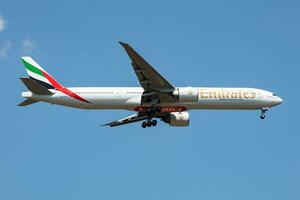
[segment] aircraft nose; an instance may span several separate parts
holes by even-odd
[[[283,103],[283,99],[279,97],[277,97],[274,102],[277,106],[278,105],[282,103]]]

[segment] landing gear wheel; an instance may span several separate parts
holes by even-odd
[[[268,108],[261,108],[261,114],[260,118],[263,119],[264,119],[266,115],[265,114],[268,110]]]
[[[152,123],[153,126],[156,126],[157,124],[157,120],[153,120]]]
[[[151,119],[150,121],[149,119],[146,123],[148,127],[151,127],[152,123]]]
[[[143,122],[142,123],[142,128],[146,128],[147,126],[147,122],[145,121]]]

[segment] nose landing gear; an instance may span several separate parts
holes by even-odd
[[[151,127],[152,126],[156,126],[157,124],[157,120],[148,119],[147,121],[142,122],[142,128]]]
[[[261,119],[265,119],[266,115],[265,113],[268,111],[268,108],[261,108],[261,113],[260,117]]]

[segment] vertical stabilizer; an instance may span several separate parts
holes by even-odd
[[[30,78],[37,82],[43,86],[48,89],[58,89],[64,87],[60,84],[49,74],[36,62],[30,57],[21,57],[23,63]]]

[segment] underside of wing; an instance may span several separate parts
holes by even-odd
[[[175,91],[175,87],[169,82],[158,72],[141,56],[129,45],[125,43],[121,42],[120,43],[124,48],[130,58],[132,63],[131,63],[135,73],[138,79],[140,84],[144,90],[141,103],[144,105],[148,104],[149,105],[154,105],[165,102],[174,102],[174,96],[171,95]]]
[[[144,113],[140,113],[142,112],[138,113],[137,113],[129,116],[122,119],[111,122],[103,125],[104,126],[108,126],[112,127],[126,124],[140,121],[145,120],[147,117],[148,116]]]
[[[108,123],[102,126],[108,126],[113,127],[131,123],[141,121],[143,121],[142,126],[144,128],[154,126],[158,125],[157,124],[157,120],[153,119],[155,118],[162,119],[160,120],[172,126],[188,126],[189,124],[189,115],[187,111],[172,112],[171,107],[166,109],[170,111],[166,111],[163,107],[160,111],[156,110],[150,110],[139,112],[122,119]],[[183,108],[178,108],[181,109]]]
[[[124,48],[131,60],[134,71],[138,79],[140,84],[144,90],[141,100],[141,106],[135,109],[137,113],[122,119],[105,124],[104,126],[108,126],[112,127],[126,124],[141,121],[143,121],[142,126],[143,128],[152,126],[156,126],[157,122],[158,121],[152,118],[159,118],[164,122],[169,124],[173,126],[184,126],[188,125],[189,120],[189,116],[187,112],[182,112],[187,109],[182,107],[177,107],[167,106],[161,107],[162,103],[171,103],[178,102],[178,96],[176,92],[179,88],[176,88],[169,82],[159,73],[142,57],[131,47],[127,43],[119,42]]]
[[[167,92],[174,91],[174,86],[170,83],[161,75],[146,61],[129,45],[125,43],[121,42],[120,43],[124,48],[131,60],[134,71],[136,74],[141,86],[143,87],[145,91],[154,91]]]

